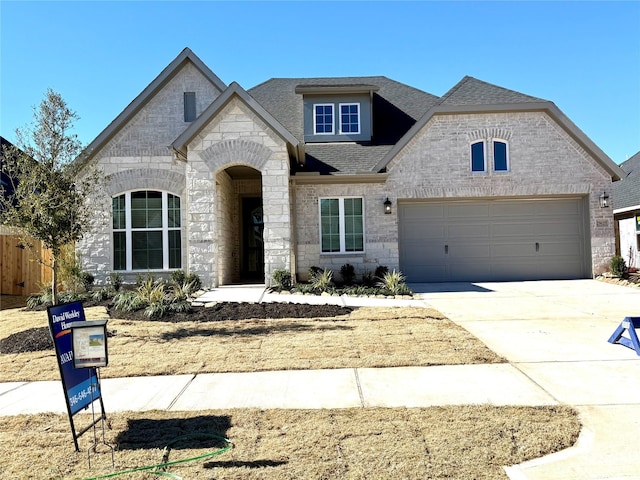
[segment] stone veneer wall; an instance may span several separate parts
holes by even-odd
[[[229,237],[220,234],[222,219],[216,215],[210,199],[212,194],[217,201],[222,201],[214,180],[216,174],[232,165],[243,165],[251,167],[261,172],[264,222],[265,282],[270,283],[274,269],[291,269],[291,237],[289,177],[289,159],[285,142],[245,105],[237,99],[232,99],[188,146],[187,188],[190,207],[186,225],[190,235],[189,262],[191,269],[202,278],[205,285],[216,286],[221,278],[228,278],[228,272],[220,272],[220,265],[215,258],[219,251],[229,251],[228,247],[219,244]],[[226,262],[224,268],[230,268]]]
[[[111,221],[111,197],[134,189],[155,189],[164,190],[181,197],[182,219],[185,226],[188,203],[185,195],[186,179],[185,163],[174,158],[168,147],[190,124],[184,122],[183,93],[189,91],[196,92],[196,114],[200,114],[220,93],[191,63],[187,63],[132,119],[117,132],[102,149],[94,154],[91,164],[101,169],[105,178],[104,190],[91,203],[90,208],[95,209],[97,222],[91,234],[76,245],[85,269],[95,274],[97,283],[103,283],[112,268]],[[188,271],[186,248],[188,240],[187,230],[183,228],[183,269]],[[136,273],[125,274],[125,281],[135,281]]]

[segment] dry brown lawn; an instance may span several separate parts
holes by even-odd
[[[107,443],[119,446],[115,453],[116,473],[163,462],[163,447],[181,435],[199,433],[217,434],[230,439],[234,445],[233,449],[221,455],[169,467],[167,471],[186,479],[300,480],[335,479],[381,480],[388,479],[507,479],[501,466],[514,464],[573,445],[581,428],[572,410],[566,407],[521,407],[461,406],[415,409],[275,410],[232,410],[228,411],[128,413],[109,415],[111,426],[106,435]],[[111,474],[111,455],[104,446],[91,456],[92,469],[88,470],[87,451],[93,440],[90,432],[81,437],[81,453],[74,452],[67,418],[61,414],[0,418],[0,477],[40,479],[83,478]],[[193,437],[175,445],[166,459],[170,462],[204,455],[221,447],[221,442]],[[146,479],[159,478],[143,472],[118,478]]]
[[[150,321],[109,319],[108,330],[113,336],[108,339],[109,365],[100,371],[104,378],[147,375],[188,374],[227,372],[246,372],[276,370],[445,365],[505,362],[476,338],[432,309],[416,308],[360,308],[346,316],[310,319],[253,319],[241,321],[193,322],[172,323],[160,321]],[[54,350],[3,355],[0,367],[0,381],[58,380],[59,376]],[[0,339],[30,328],[47,326],[46,312],[11,309],[0,312]],[[87,319],[107,318],[105,307],[92,307],[85,310]]]
[[[575,411],[568,407],[500,407],[478,405],[422,408],[371,408],[332,410],[245,410],[182,412],[168,411],[108,413],[107,442],[115,447],[115,473],[162,463],[166,445],[185,434],[213,434],[229,438],[235,447],[224,454],[170,466],[167,471],[183,479],[303,480],[332,479],[507,479],[502,466],[514,464],[573,446],[581,428]],[[347,316],[331,318],[172,323],[157,321],[108,320],[110,365],[100,370],[104,377],[163,374],[288,369],[484,363],[504,361],[468,333],[433,310],[408,308],[361,308]],[[67,415],[41,415],[0,417],[0,478],[63,479],[112,476],[111,455],[105,446],[90,454],[92,469],[88,468],[87,453],[94,439],[91,430],[80,437],[80,452],[74,451]],[[59,379],[53,350],[18,354],[0,354],[0,381]],[[0,311],[0,339],[28,329],[47,325],[46,312],[29,312],[13,308]],[[222,446],[220,442],[195,435],[173,445],[165,461],[173,462],[212,453]],[[106,318],[103,306],[86,309],[87,319]],[[136,479],[159,478],[146,470],[118,477]],[[74,416],[78,429],[90,423],[85,413]]]

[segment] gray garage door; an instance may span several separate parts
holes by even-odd
[[[410,282],[491,281],[586,278],[589,273],[588,251],[585,203],[581,198],[564,198],[559,199],[422,202],[399,202],[399,227],[400,269]]]

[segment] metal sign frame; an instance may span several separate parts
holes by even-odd
[[[75,368],[74,364],[70,324],[86,321],[82,302],[72,302],[48,307],[47,311],[50,332],[54,343],[70,424],[76,451],[79,451],[78,438],[92,427],[99,421],[106,420],[106,416],[99,385],[96,368]],[[87,427],[80,431],[76,432],[73,416],[80,411],[92,405],[95,400],[99,400],[101,408],[100,418]]]

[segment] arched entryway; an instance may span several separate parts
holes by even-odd
[[[245,283],[265,283],[264,239],[263,237],[264,225],[262,189],[262,177],[259,171],[251,167],[243,165],[234,165],[219,171],[216,176],[217,198],[218,256],[218,285]]]

